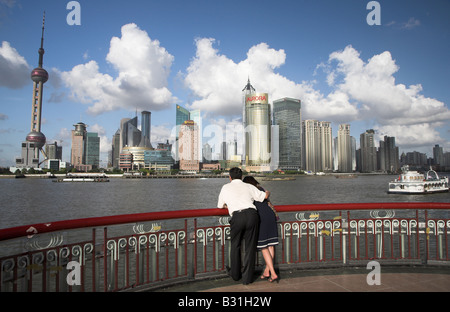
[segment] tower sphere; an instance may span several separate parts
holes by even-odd
[[[45,135],[41,132],[32,131],[27,135],[26,140],[28,142],[35,143],[35,146],[40,149],[41,148],[45,145],[46,141],[46,139]]]
[[[37,83],[42,81],[44,84],[48,79],[49,77],[48,73],[45,69],[38,67],[34,69],[33,69],[31,73],[31,78],[34,82],[38,82]]]

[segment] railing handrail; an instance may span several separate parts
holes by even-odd
[[[99,217],[84,218],[51,222],[25,225],[10,228],[0,229],[0,241],[2,241],[36,234],[40,234],[58,231],[94,227],[116,225],[129,223],[176,219],[218,216],[228,216],[228,209],[209,208],[207,209],[200,209],[152,212],[145,213],[127,214]],[[342,210],[360,210],[383,209],[450,209],[450,203],[414,202],[392,202],[390,203],[348,203],[326,204],[279,205],[275,207],[278,212],[309,211]]]

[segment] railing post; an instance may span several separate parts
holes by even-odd
[[[347,263],[347,248],[346,243],[347,245],[347,239],[346,235],[350,233],[348,233],[348,228],[349,212],[347,212],[347,219],[342,219],[342,256],[343,264],[346,265]]]

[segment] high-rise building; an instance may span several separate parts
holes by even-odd
[[[337,144],[338,142],[337,150],[338,164],[338,168],[337,168],[339,172],[352,172],[353,168],[352,144],[350,133],[350,124],[341,124],[339,126]]]
[[[197,146],[198,152],[198,158],[200,162],[203,158],[202,153],[202,122],[201,111],[199,110],[193,110],[189,112],[189,120],[192,120],[197,125],[198,131],[198,136],[197,140],[198,148]]]
[[[33,82],[33,91],[31,117],[31,130],[26,137],[26,141],[22,143],[22,148],[21,157],[16,157],[16,168],[38,168],[40,164],[39,155],[40,150],[46,159],[47,158],[42,148],[45,145],[46,139],[45,135],[41,131],[42,103],[44,83],[48,81],[49,76],[47,71],[43,67],[43,57],[45,52],[43,47],[44,39],[45,13],[44,12],[42,27],[41,44],[38,51],[39,59],[38,67],[32,70],[31,74],[31,78]]]
[[[199,136],[198,131],[198,127],[193,120],[187,120],[181,125],[179,134],[178,147],[178,156],[180,164],[180,170],[195,171],[200,171],[199,162],[198,139]]]
[[[197,139],[198,148],[197,146],[198,154],[198,160],[201,161],[202,159],[202,119],[200,110],[194,110],[190,111],[179,105],[176,105],[176,132],[175,134],[176,138],[175,149],[173,153],[175,159],[179,162],[179,135],[181,126],[187,121],[192,121],[196,124],[198,137]]]
[[[302,154],[303,162],[302,166],[305,171],[318,172],[325,172],[333,170],[332,133],[331,123],[326,121],[308,120],[302,121]]]
[[[379,170],[386,172],[397,172],[399,168],[399,152],[398,148],[395,143],[395,137],[384,136],[384,142],[382,139],[380,142],[377,159],[379,166]]]
[[[255,89],[251,85],[249,79],[246,87],[243,88],[244,104],[243,120],[244,134],[244,155],[246,170],[259,172],[271,170],[271,122],[271,109],[267,93],[255,93]]]
[[[85,164],[88,165],[92,165],[92,166],[97,168],[99,167],[100,155],[100,138],[97,133],[93,132],[87,132],[86,135],[86,141],[85,146],[86,144],[85,153]]]
[[[141,132],[138,128],[138,121],[137,116],[131,119],[129,118],[125,118],[121,120],[120,131],[120,151],[121,153],[124,147],[136,147],[140,145],[142,136]]]
[[[278,135],[279,163],[278,165],[280,169],[288,169],[299,170],[301,167],[301,147],[302,139],[301,132],[302,128],[301,123],[301,101],[297,99],[286,98],[273,101],[273,122],[274,126],[278,126]]]
[[[433,156],[434,164],[437,165],[444,165],[444,158],[443,147],[438,146],[440,145],[435,145],[433,148]]]
[[[375,145],[375,130],[371,129],[360,135],[360,172],[373,172],[377,170],[377,149]]]
[[[87,125],[81,122],[74,125],[76,130],[72,130],[72,138],[71,159],[71,163],[73,166],[84,165],[85,163],[85,145],[87,133]]]
[[[151,112],[147,111],[142,111],[141,114],[141,139],[140,146],[142,147],[146,147],[151,148]]]
[[[86,171],[99,167],[100,155],[100,138],[98,137],[98,133],[91,132],[87,132],[87,125],[81,122],[74,124],[75,128],[72,132],[72,138],[71,161],[72,164],[77,170]]]
[[[48,158],[51,159],[58,159],[62,160],[62,146],[59,146],[56,141],[55,143],[45,145],[45,152]]]
[[[111,159],[111,165],[112,167],[117,169],[119,168],[120,152],[121,148],[120,141],[120,130],[119,128],[113,136],[112,140]]]

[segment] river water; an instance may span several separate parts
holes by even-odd
[[[35,178],[15,179],[2,178],[0,182],[1,197],[0,210],[0,228],[4,228],[63,220],[124,214],[174,210],[216,208],[217,198],[222,186],[230,181],[226,178],[200,179],[195,178],[181,179],[131,179],[113,178],[107,183],[56,183],[49,179],[39,179]],[[387,193],[388,183],[396,176],[388,175],[361,175],[356,178],[338,179],[334,176],[298,176],[294,181],[260,181],[263,187],[271,192],[271,200],[275,205],[298,204],[388,202],[450,202],[450,193],[445,193],[426,195],[396,195]]]

